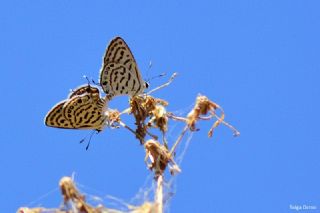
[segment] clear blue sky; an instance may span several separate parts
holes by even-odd
[[[143,162],[144,150],[125,130],[112,131],[108,129],[94,138],[88,151],[77,142],[89,132],[55,129],[44,126],[43,119],[48,110],[57,102],[66,98],[69,90],[87,82],[81,76],[85,74],[97,80],[104,52],[109,41],[116,35],[122,36],[131,48],[144,78],[154,76],[163,72],[170,74],[177,71],[180,75],[171,86],[154,95],[166,99],[171,103],[167,110],[187,112],[198,93],[204,94],[222,106],[226,113],[226,119],[241,131],[240,138],[233,138],[228,128],[222,126],[217,129],[213,138],[208,139],[206,135],[209,124],[200,125],[201,131],[194,134],[191,144],[181,166],[183,171],[177,178],[175,194],[171,202],[171,212],[295,212],[289,209],[289,204],[314,205],[320,209],[320,154],[319,114],[320,76],[320,1],[285,0],[225,1],[118,1],[66,1],[62,0],[48,1],[13,1],[0,2],[0,59],[2,101],[0,164],[1,171],[0,182],[1,212],[14,212],[19,206],[24,206],[57,187],[59,179],[76,171],[76,179],[79,183],[99,190],[104,194],[110,194],[128,201],[136,194],[149,174]],[[59,190],[35,204],[57,207],[60,201]],[[115,101],[111,105],[122,109],[126,107],[126,97]],[[166,78],[151,81],[151,88],[162,83]],[[148,71],[149,60],[153,63],[152,69]],[[173,132],[170,137],[175,138],[177,133]]]

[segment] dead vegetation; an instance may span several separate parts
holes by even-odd
[[[130,107],[121,113],[117,110],[108,109],[105,113],[108,118],[106,125],[111,128],[115,129],[123,127],[130,131],[138,140],[144,149],[146,154],[144,159],[148,168],[154,173],[154,177],[157,182],[157,187],[155,196],[152,202],[147,201],[139,206],[128,206],[128,212],[141,213],[158,213],[163,212],[163,195],[162,184],[165,172],[168,167],[171,176],[181,172],[179,166],[175,161],[175,152],[187,131],[199,131],[198,124],[201,121],[213,121],[213,125],[208,131],[208,136],[212,137],[214,131],[219,125],[223,124],[233,131],[234,136],[241,134],[232,126],[224,121],[225,114],[222,108],[207,97],[203,95],[197,95],[193,109],[188,113],[186,117],[177,116],[170,112],[166,108],[169,103],[165,100],[153,97],[150,93],[132,97],[129,102]],[[60,186],[63,198],[63,202],[62,207],[55,209],[35,208],[31,209],[27,208],[19,208],[18,213],[33,213],[48,212],[63,213],[80,212],[89,213],[124,212],[116,209],[110,209],[104,206],[99,206],[93,207],[86,202],[85,198],[76,188],[71,178],[65,177],[60,180]],[[178,135],[177,139],[173,142],[167,141],[166,134],[169,128],[169,121],[175,122],[184,122],[185,126]],[[121,116],[124,114],[132,115],[135,122],[135,128],[131,128],[122,121]],[[174,74],[167,83],[160,87],[168,86],[176,75]],[[151,133],[155,130],[159,130],[160,134]],[[161,138],[161,143],[158,139]]]

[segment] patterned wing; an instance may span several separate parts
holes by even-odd
[[[45,118],[45,125],[52,127],[69,129],[73,129],[74,127],[70,121],[64,116],[64,108],[63,108],[66,102],[67,101],[62,101],[53,107],[48,113]]]
[[[91,129],[102,130],[104,126],[106,118],[104,114],[104,101],[100,97],[99,90],[96,88],[89,85],[85,85],[79,87],[72,92],[67,99],[59,103],[51,109],[45,118],[45,123],[47,126],[59,128],[72,129]]]
[[[64,117],[66,117],[74,127],[76,129],[93,129],[102,130],[105,125],[106,117],[103,112],[104,104],[103,100],[96,94],[85,93],[84,95],[75,96],[68,100],[64,106]]]
[[[133,55],[130,50],[128,46],[122,38],[116,36],[110,43],[107,49],[105,54],[102,68],[100,74],[100,84],[103,88],[104,92],[112,96],[125,95],[133,96],[139,94],[143,92],[145,88],[145,83],[142,78]]]

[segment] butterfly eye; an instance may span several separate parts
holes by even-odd
[[[147,82],[145,82],[145,88],[148,89],[149,85],[149,83]]]

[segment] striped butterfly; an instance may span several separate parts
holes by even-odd
[[[45,118],[45,125],[52,127],[68,129],[92,129],[100,131],[104,128],[106,120],[106,116],[104,114],[104,100],[100,96],[99,89],[89,85],[85,85],[78,88],[71,92],[67,99],[55,105],[48,113]]]
[[[125,42],[121,37],[115,37],[110,43],[107,48],[103,61],[103,65],[100,72],[100,84],[102,87],[103,91],[108,95],[105,97],[109,100],[116,96],[125,95],[133,96],[137,95],[142,94],[144,90],[148,87],[148,83],[144,82],[142,78],[136,62],[131,51],[128,46]]]

